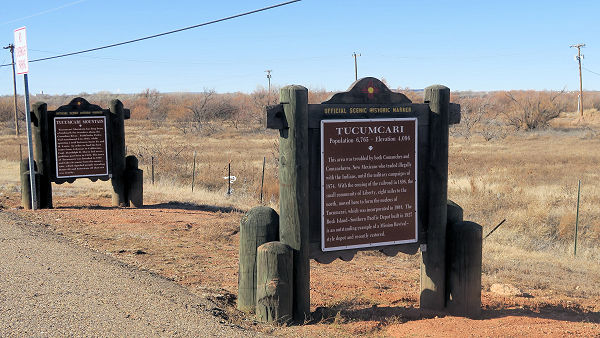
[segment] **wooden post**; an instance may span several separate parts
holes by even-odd
[[[29,164],[29,160],[30,159],[26,158],[20,162],[20,168],[21,192],[21,204],[24,209],[32,209],[31,187],[30,180]],[[35,181],[36,183],[36,189],[39,193],[39,180],[40,176],[39,173],[36,173]],[[39,208],[40,199],[37,199],[36,209],[40,209]],[[34,168],[38,168],[34,161]]]
[[[39,190],[37,195],[40,208],[53,208],[52,197],[51,177],[52,173],[51,163],[50,138],[48,124],[47,104],[42,102],[38,102],[33,105],[32,118],[32,136],[34,147],[34,160],[37,166],[37,173],[39,173]],[[38,185],[37,180],[35,185]]]
[[[137,158],[133,155],[131,155],[126,157],[126,170],[125,174],[126,180],[126,192],[128,203],[131,203],[134,207],[139,208],[143,207],[143,170],[138,168],[139,162]]]
[[[304,321],[310,314],[310,291],[309,238],[309,211],[308,190],[309,186],[308,165],[308,90],[301,86],[293,85],[284,87],[280,91],[280,101],[283,105],[285,118],[288,127],[280,130],[280,165],[279,169],[280,193],[280,241],[293,249],[294,282],[293,289],[294,294],[293,319],[298,322]]]
[[[194,151],[193,156],[193,164],[192,177],[191,190],[193,193],[194,188],[195,178],[196,160],[196,151]]]
[[[265,322],[276,322],[283,323],[292,320],[293,288],[293,250],[287,245],[280,242],[268,242],[258,247],[257,252],[257,276],[256,299],[256,313],[258,320]]]
[[[451,224],[461,222],[463,221],[463,209],[457,204],[451,200],[447,200],[447,224]]]
[[[421,272],[421,282],[420,307],[439,311],[444,310],[446,303],[445,283],[446,279],[446,240],[447,206],[448,154],[448,146],[449,106],[450,92],[449,88],[439,85],[435,85],[426,88],[424,98],[430,109],[429,142],[430,146],[429,159],[429,166],[427,171],[428,199],[428,219],[426,223],[426,249],[422,251]]]
[[[151,156],[151,181],[153,186],[155,182],[154,177],[154,158],[155,157]]]
[[[260,200],[261,205],[263,202],[263,197],[264,179],[265,169],[266,157],[263,157],[262,173],[261,180]]]
[[[113,189],[112,200],[112,206],[129,206],[129,202],[126,195],[125,171],[126,167],[125,162],[125,142],[124,119],[124,112],[123,105],[120,100],[115,99],[110,102],[110,129],[112,167],[112,176],[111,181]]]
[[[449,295],[447,307],[449,312],[453,315],[467,316],[473,318],[479,317],[481,312],[481,283],[482,261],[482,227],[476,223],[465,221],[466,222],[450,223],[448,225],[448,277],[448,293]]]
[[[253,208],[247,212],[241,220],[240,229],[239,256],[238,293],[237,308],[242,311],[247,312],[254,311],[256,303],[257,271],[257,265],[256,256],[258,247],[265,243],[279,240],[279,216],[276,211],[268,207],[261,206]]]

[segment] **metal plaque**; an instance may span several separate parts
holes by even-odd
[[[417,219],[417,118],[385,118],[383,119],[344,119],[321,120],[321,149],[322,153],[321,182],[321,243],[322,251],[329,251],[410,243],[418,242]]]
[[[99,176],[108,176],[107,136],[106,123],[106,116],[88,116],[84,117],[54,117],[55,154],[56,166],[56,178],[65,178]]]

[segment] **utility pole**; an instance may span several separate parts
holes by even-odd
[[[579,66],[579,82],[580,86],[579,103],[579,112],[580,118],[583,118],[583,100],[582,81],[581,60],[585,56],[581,54],[581,48],[586,46],[584,45],[586,44],[575,44],[577,45],[572,45],[569,47],[573,48],[577,48],[578,52],[577,56],[575,57],[578,62]]]
[[[355,52],[352,54],[354,58],[355,72],[355,82],[357,79],[357,57],[362,55],[360,54],[358,54]]]
[[[10,44],[2,49],[9,49],[11,53],[12,64],[13,76],[13,83],[14,99],[14,103],[15,115],[14,113],[15,128],[16,136],[19,136],[18,114],[17,101],[16,80],[15,70],[14,53],[14,46],[13,44]]]
[[[264,71],[268,74],[266,76],[268,80],[268,91],[270,94],[271,90],[271,74],[272,70],[266,70]]]

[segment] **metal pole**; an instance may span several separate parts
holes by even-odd
[[[193,160],[193,165],[192,182],[191,190],[193,193],[194,188],[195,176],[196,156],[196,151],[194,151]]]
[[[35,169],[33,155],[32,135],[31,128],[31,121],[29,101],[28,75],[27,73],[26,73],[24,74],[25,96],[26,124],[27,129],[28,145],[29,166],[30,178],[30,184],[32,204],[32,210],[37,210],[37,202],[35,178]]]
[[[260,202],[262,205],[263,199],[263,193],[264,179],[265,167],[266,157],[263,157],[262,175],[261,182]]]
[[[578,227],[579,212],[580,198],[580,194],[581,182],[579,179],[578,184],[578,190],[577,201],[576,218],[575,229],[574,248],[574,256],[576,256],[577,248]]]
[[[228,189],[227,194],[230,195],[231,193],[231,160],[228,165]]]
[[[354,59],[355,71],[355,82],[357,79],[357,56],[361,56],[361,54],[357,54],[355,51],[353,54]]]
[[[155,157],[151,156],[151,175],[152,185],[154,185],[154,158]]]
[[[5,46],[4,49],[10,49],[11,55],[12,64],[13,78],[14,103],[14,107],[15,111],[14,115],[16,136],[19,136],[18,114],[17,96],[16,83],[15,65],[14,56],[14,46],[13,44],[9,44],[6,48]]]

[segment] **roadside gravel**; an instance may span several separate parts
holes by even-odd
[[[208,336],[245,337],[260,335],[228,323],[220,315],[224,312],[210,301],[191,294],[184,288],[165,278],[127,266],[107,256],[76,245],[63,238],[45,230],[43,226],[25,222],[13,214],[0,210],[0,336],[181,336],[204,337]]]

